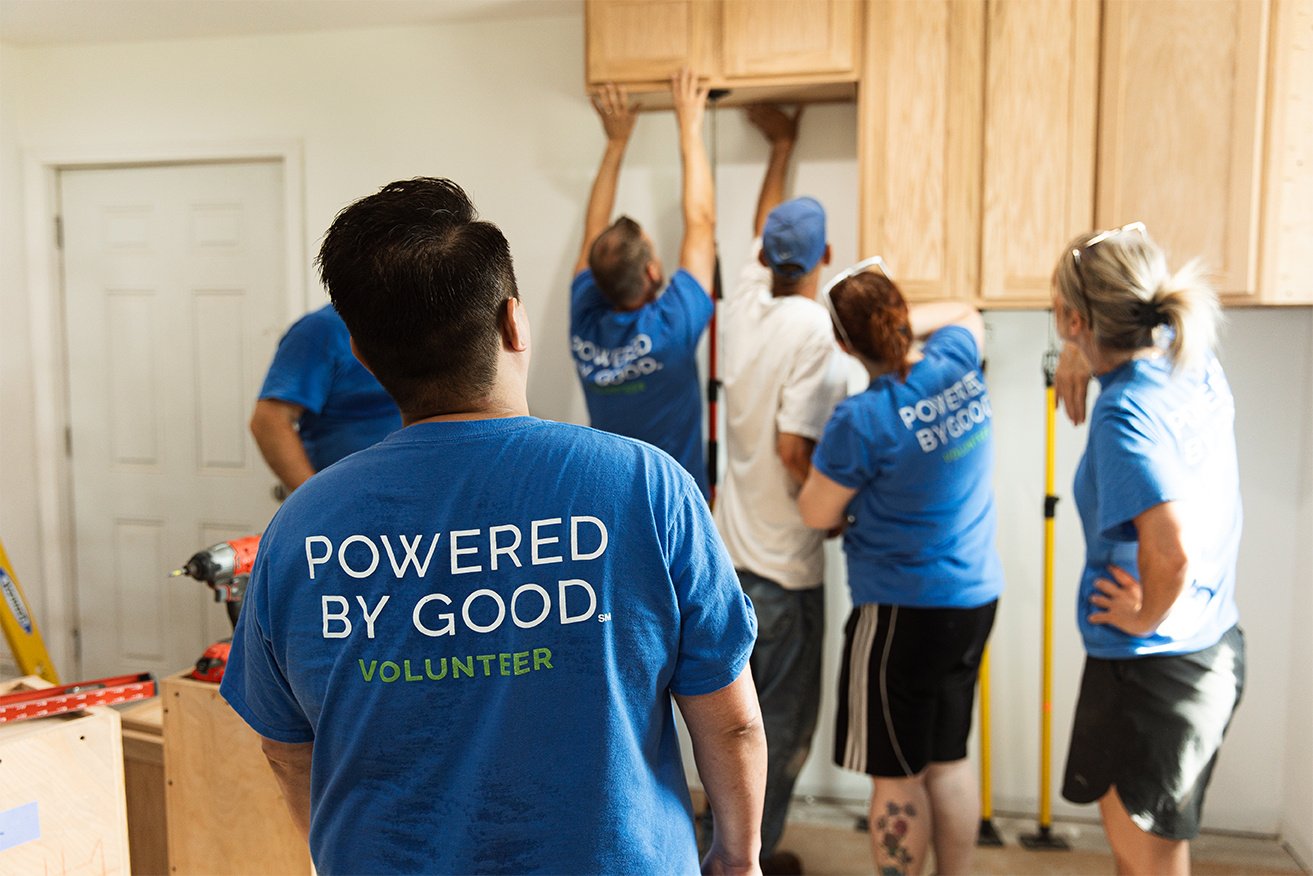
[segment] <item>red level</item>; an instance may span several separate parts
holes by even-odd
[[[0,724],[24,719],[50,716],[94,706],[113,705],[149,698],[157,694],[157,682],[151,673],[140,673],[133,675],[125,675],[0,695]]]

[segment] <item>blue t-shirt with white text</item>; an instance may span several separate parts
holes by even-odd
[[[319,873],[499,873],[698,872],[699,863],[670,695],[710,694],[735,680],[746,665],[755,640],[755,617],[693,481],[667,455],[638,442],[583,427],[519,418],[414,424],[322,472],[291,495],[263,535],[220,693],[259,734],[286,743],[313,742],[310,846]]]
[[[616,311],[600,292],[589,269],[579,273],[572,282],[571,349],[593,427],[645,441],[668,452],[693,476],[704,496],[709,492],[702,429],[702,401],[696,357],[697,344],[714,311],[713,301],[697,280],[681,268],[670,279],[669,286],[658,298],[635,311]]]
[[[378,442],[401,427],[401,415],[394,401],[351,351],[349,330],[334,309],[327,305],[298,319],[281,338],[258,398],[283,401],[305,408],[299,422],[299,434],[311,463],[317,472],[346,456]]]
[[[1243,518],[1234,432],[1235,403],[1220,363],[1210,354],[1202,367],[1173,375],[1169,358],[1133,359],[1099,377],[1100,392],[1091,410],[1087,448],[1075,474],[1074,493],[1086,540],[1086,556],[1077,602],[1077,621],[1088,655],[1106,659],[1195,652],[1213,646],[1239,618],[1235,598],[1235,574]],[[1148,637],[1134,637],[1112,626],[1091,624],[1087,616],[1100,610],[1090,602],[1096,578],[1112,579],[1107,566],[1118,565],[1138,580],[1138,536],[1134,521],[1141,513],[1165,502],[1179,503],[1190,564],[1188,583],[1163,623]]]
[[[858,492],[847,509],[851,519],[843,537],[853,604],[889,604],[919,607],[975,608],[997,599],[1005,583],[995,543],[996,519],[992,485],[993,456],[992,411],[975,340],[968,330],[952,325],[936,332],[925,342],[923,359],[911,367],[906,383],[889,373],[875,377],[865,391],[840,403],[819,441],[812,464],[826,477]]]

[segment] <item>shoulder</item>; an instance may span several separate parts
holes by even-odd
[[[937,330],[926,340],[924,350],[927,356],[938,356],[956,358],[974,366],[980,362],[980,351],[971,332],[962,326],[950,325]]]
[[[679,268],[671,277],[666,292],[677,291],[684,295],[698,295],[704,298],[709,298],[708,293],[704,286],[684,268]]]

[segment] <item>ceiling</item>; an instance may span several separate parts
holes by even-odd
[[[583,0],[0,0],[0,41],[20,45],[95,43],[287,33],[425,24],[454,21],[547,17],[581,13]]]

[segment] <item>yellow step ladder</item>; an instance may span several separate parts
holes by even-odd
[[[11,566],[2,543],[0,543],[0,627],[14,654],[22,675],[37,675],[54,684],[59,684],[59,679],[38,628],[35,619]]]

